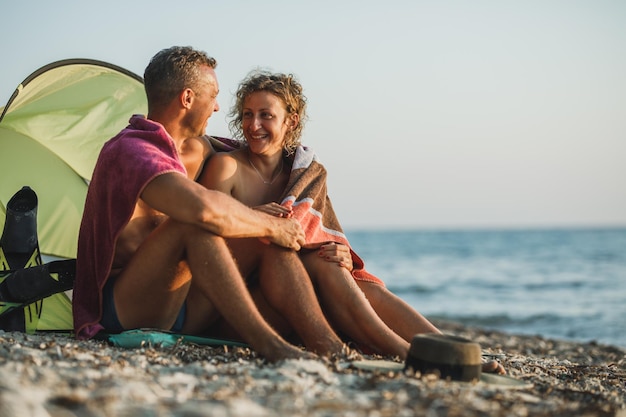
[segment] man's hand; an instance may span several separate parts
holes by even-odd
[[[283,247],[299,251],[305,243],[305,234],[299,222],[295,219],[289,218],[287,219],[275,218],[275,227],[272,228],[273,235],[268,238],[270,242]]]

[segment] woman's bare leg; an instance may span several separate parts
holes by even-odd
[[[409,343],[396,334],[376,313],[372,306],[347,270],[335,263],[328,262],[318,256],[317,251],[306,254],[301,254],[301,258],[316,285],[318,293],[327,314],[336,327],[356,342],[366,345],[378,353],[389,355],[396,355],[405,360],[408,352]]]
[[[363,290],[373,307],[381,318],[399,335],[410,343],[414,335],[425,333],[440,333],[442,332],[438,329],[423,316],[404,301],[384,287],[375,283],[363,281],[357,281],[358,286]],[[494,360],[483,363],[483,372],[506,374],[504,367],[499,362]]]
[[[410,343],[414,335],[424,333],[441,333],[438,329],[423,316],[400,298],[381,285],[371,282],[356,280],[358,287],[362,290],[379,317],[401,337],[405,340]]]

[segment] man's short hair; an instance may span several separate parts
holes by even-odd
[[[201,74],[200,70],[201,66],[217,67],[216,59],[208,56],[205,52],[196,50],[190,47],[184,47],[174,46],[160,51],[153,57],[144,72],[144,84],[149,108],[166,105],[182,91],[186,88],[198,87]]]

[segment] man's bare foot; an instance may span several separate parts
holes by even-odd
[[[267,348],[263,347],[259,347],[256,351],[267,360],[270,362],[276,362],[281,360],[294,359],[316,359],[319,357],[311,352],[306,351],[288,343],[279,341],[279,342],[273,344]]]
[[[329,337],[325,340],[318,340],[311,346],[307,346],[307,349],[312,351],[321,356],[327,357],[331,357],[337,355],[341,355],[344,351],[345,344],[338,338]]]

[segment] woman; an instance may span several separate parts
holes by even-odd
[[[209,161],[199,181],[206,187],[223,191],[249,206],[276,216],[290,217],[293,213],[292,208],[278,203],[284,194],[289,181],[295,152],[299,145],[306,114],[306,102],[301,85],[290,75],[256,71],[242,81],[236,94],[237,100],[231,112],[231,127],[236,136],[245,138],[245,145],[229,153],[217,153]],[[307,246],[298,253],[316,288],[320,301],[329,320],[337,330],[362,346],[367,346],[376,353],[397,356],[404,360],[407,356],[410,342],[415,333],[441,332],[420,314],[391,292],[378,279],[356,279],[351,272],[353,268],[352,253],[347,245],[330,241]],[[257,241],[242,243],[242,238],[228,242],[233,245],[248,244],[262,244]]]

